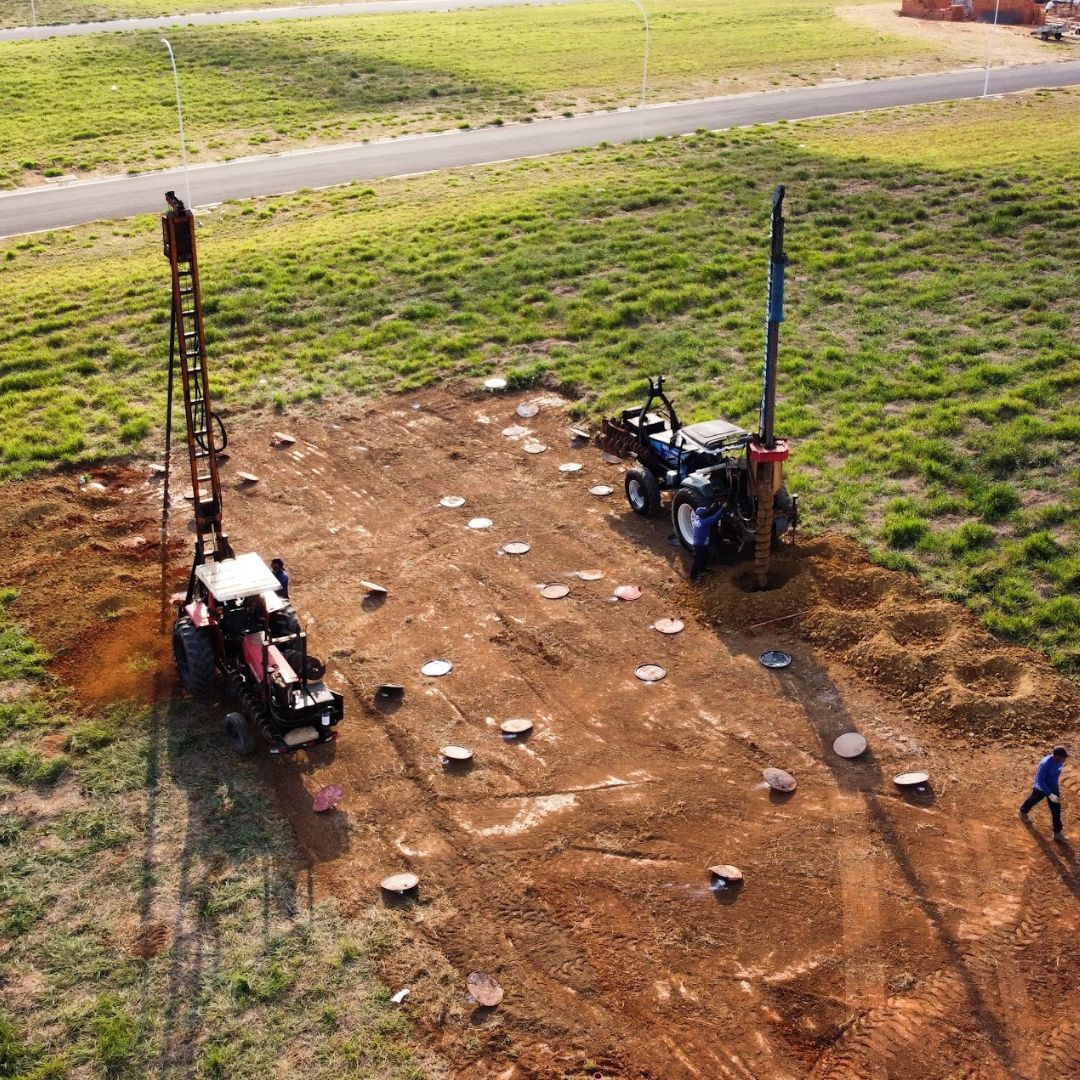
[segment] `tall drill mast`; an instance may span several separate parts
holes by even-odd
[[[217,456],[221,448],[215,444],[215,417],[211,405],[196,247],[194,214],[170,191],[166,196],[170,209],[161,217],[164,253],[170,264],[172,276],[172,298],[170,356],[170,394],[173,366],[178,360],[181,375],[196,529],[195,556],[188,600],[194,586],[194,567],[204,563],[208,556],[216,562],[235,557],[222,526],[222,493]]]

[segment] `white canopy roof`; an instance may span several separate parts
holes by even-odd
[[[280,584],[258,554],[250,553],[218,562],[206,562],[195,568],[196,576],[219,602],[244,598],[280,588]]]

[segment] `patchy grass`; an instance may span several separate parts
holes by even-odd
[[[36,0],[37,19],[38,25],[57,25],[122,18],[150,17],[190,12],[246,10],[256,8],[291,7],[319,3],[323,0],[204,0],[110,0],[88,3],[77,0]],[[32,13],[30,0],[0,0],[0,28],[32,26]]]
[[[377,977],[378,960],[405,940],[407,917],[379,907],[350,918],[306,895],[290,828],[267,801],[255,765],[221,762],[226,751],[217,732],[207,729],[206,710],[183,704],[157,711],[120,705],[102,717],[83,716],[30,658],[0,676],[0,702],[15,677],[33,682],[30,695],[21,684],[0,737],[0,763],[14,755],[41,758],[35,748],[43,731],[65,733],[69,749],[64,772],[55,776],[0,769],[0,1076],[21,1078],[187,1076],[245,1079],[292,1074],[321,1078],[368,1074],[384,1080],[416,1080],[445,1074],[437,1060],[411,1050],[408,1021]],[[8,638],[22,636],[5,613],[10,596],[0,608],[0,631]]]
[[[189,159],[207,161],[329,142],[480,125],[637,104],[641,77],[642,25],[628,3],[607,1],[564,6],[378,16],[169,30],[181,78]],[[173,77],[157,32],[144,32],[0,44],[0,186],[13,187],[53,176],[147,170],[179,162]],[[906,39],[871,33],[840,19],[822,0],[782,0],[766,7],[752,0],[672,0],[653,12],[649,91],[652,101],[785,84],[932,69],[944,64],[937,51]]]
[[[811,528],[841,527],[860,537],[892,565],[915,566],[939,592],[966,602],[1002,635],[1043,648],[1063,671],[1080,672],[1080,483],[1077,455],[1080,299],[1075,286],[1080,221],[1074,195],[1080,159],[1080,130],[1061,121],[1076,114],[1080,92],[1059,92],[879,114],[873,132],[859,117],[679,139],[448,174],[223,207],[201,219],[203,281],[215,390],[228,408],[301,405],[331,396],[408,390],[431,382],[503,372],[515,386],[551,382],[576,398],[575,415],[596,417],[640,398],[646,373],[665,371],[686,415],[753,423],[758,399],[769,194],[777,179],[788,182],[789,307],[783,330],[778,428],[795,441],[790,477]],[[32,238],[0,245],[0,286],[9,302],[0,317],[0,468],[12,478],[52,460],[82,463],[139,449],[122,431],[132,417],[162,417],[168,294],[156,220],[145,218],[120,225]],[[927,136],[933,167],[910,158],[896,166],[863,153],[860,140],[922,125],[935,134],[946,116],[966,133],[946,159]],[[977,169],[963,163],[972,145],[999,142],[1002,157],[1042,154],[1038,166],[997,165],[987,145]],[[1028,125],[1005,125],[1024,110]],[[1046,150],[1047,130],[1061,133]]]

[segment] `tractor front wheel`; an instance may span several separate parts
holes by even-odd
[[[224,724],[226,738],[233,750],[240,756],[249,756],[255,748],[255,739],[251,723],[242,713],[232,712],[226,715]]]
[[[683,548],[690,552],[693,548],[693,534],[692,515],[694,510],[702,509],[709,505],[709,499],[694,489],[685,487],[677,490],[672,502],[672,519],[675,532]]]
[[[214,684],[215,660],[213,647],[208,635],[197,628],[189,617],[181,616],[174,625],[172,636],[174,657],[178,673],[185,688],[196,698],[207,698],[212,694]]]
[[[644,517],[656,516],[661,510],[661,494],[659,484],[653,474],[644,468],[638,467],[631,470],[626,474],[625,489],[628,502],[634,512]]]

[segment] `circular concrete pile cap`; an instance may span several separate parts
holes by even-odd
[[[292,434],[284,432],[273,432],[273,441],[279,445],[290,445],[296,443],[296,438]]]
[[[486,1007],[494,1007],[501,1003],[504,997],[504,990],[494,977],[484,972],[473,972],[468,976],[467,983],[469,994],[480,1005]]]
[[[563,584],[557,583],[543,586],[540,591],[540,595],[547,599],[558,599],[566,597],[570,592],[570,586]]]
[[[465,498],[457,495],[448,495],[442,497],[439,501],[441,506],[448,508],[459,508],[465,504]]]
[[[421,673],[426,676],[435,677],[439,677],[448,674],[451,670],[453,665],[451,661],[444,659],[434,659],[425,663],[421,669]]]
[[[760,655],[759,659],[761,664],[766,667],[772,669],[779,669],[788,667],[792,661],[790,654],[780,650],[768,650]]]
[[[183,491],[183,499],[190,501],[194,501],[195,495],[193,489],[189,487]],[[97,488],[93,485],[88,485],[88,489],[98,490],[97,489],[104,490],[103,485],[98,485]]]
[[[683,620],[675,618],[665,618],[656,620],[652,628],[666,635],[671,635],[679,633],[683,631],[685,625]]]
[[[533,725],[530,720],[522,718],[512,718],[501,722],[500,727],[501,732],[506,735],[517,736],[525,734],[532,730]]]
[[[608,452],[604,452],[602,455],[602,459],[609,464],[619,464],[622,460],[618,455]]]
[[[661,665],[651,664],[647,664],[639,665],[635,670],[635,674],[638,679],[644,682],[649,683],[658,682],[666,677],[667,672]]]
[[[893,783],[899,787],[903,788],[908,787],[918,787],[926,784],[929,779],[929,774],[924,771],[916,771],[898,775],[893,778]]]
[[[620,585],[616,587],[613,595],[621,601],[632,601],[638,599],[641,595],[641,589],[634,585]]]
[[[867,748],[867,741],[862,735],[855,732],[848,732],[839,736],[833,743],[833,749],[836,754],[844,758],[855,758],[862,754]]]
[[[337,785],[327,785],[320,790],[313,799],[312,807],[314,812],[321,813],[332,809],[339,803],[343,796],[343,789]]]
[[[524,402],[519,405],[516,410],[517,414],[524,418],[530,418],[536,416],[539,411],[539,406],[533,402]]]
[[[492,377],[485,380],[484,385],[487,389],[496,390],[506,389],[507,381],[505,378],[497,377]]]
[[[593,570],[582,570],[577,572],[577,577],[584,581],[595,581],[604,578],[605,574],[603,570]]]
[[[612,494],[614,490],[613,486],[602,484],[591,486],[588,493],[598,497],[606,497]]]
[[[544,452],[548,449],[545,444],[538,442],[530,442],[523,446],[524,451],[529,454],[536,455]]]
[[[519,425],[512,425],[503,429],[502,434],[507,437],[512,438],[518,437],[527,434],[529,429]]]
[[[741,884],[744,879],[742,870],[737,867],[729,864],[710,866],[709,871],[714,878],[719,879],[724,883],[737,884]]]
[[[493,523],[492,520],[485,517],[477,517],[470,520],[467,525],[470,529],[479,530],[483,530],[491,527]]]
[[[502,552],[511,555],[521,555],[527,553],[530,549],[530,544],[523,541],[512,541],[505,544],[502,548]]]
[[[365,580],[361,580],[360,585],[370,593],[384,595],[388,592],[385,587],[371,581]]]
[[[239,472],[238,475],[241,481],[246,484],[254,484],[259,482],[259,477],[253,473],[245,472]]]
[[[559,471],[563,473],[576,473],[582,469],[582,464],[575,462],[569,462],[560,464]]]
[[[165,465],[156,463],[152,463],[148,466],[151,473],[158,474],[164,474],[167,470]]]
[[[470,761],[473,757],[473,752],[465,747],[451,744],[446,746],[441,747],[440,752],[444,758],[451,762],[456,762],[458,763]]]
[[[777,792],[788,793],[795,791],[797,784],[795,778],[786,771],[774,767],[770,767],[763,770],[762,774],[769,787]]]
[[[381,882],[381,888],[387,892],[401,894],[415,889],[419,882],[417,875],[407,872],[387,876]]]

